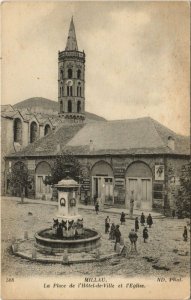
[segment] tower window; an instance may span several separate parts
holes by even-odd
[[[73,75],[72,69],[68,69],[68,78],[71,79]]]
[[[81,83],[79,81],[77,88],[77,96],[80,97],[81,97]]]
[[[38,130],[36,122],[33,121],[30,126],[30,143],[32,143],[37,140],[38,136]]]
[[[80,79],[81,79],[81,70],[78,69],[77,74],[77,78]]]
[[[67,96],[73,96],[73,91],[72,86],[67,86]]]
[[[64,96],[64,87],[62,87],[62,96]]]
[[[45,128],[44,129],[44,134],[45,136],[50,133],[51,129],[51,128],[49,124],[46,124]]]
[[[62,95],[62,87],[60,87],[60,98]]]
[[[71,113],[72,111],[72,101],[70,99],[68,102],[68,112]]]
[[[63,70],[61,70],[60,73],[60,78],[62,81],[63,77]]]
[[[22,123],[20,119],[15,119],[14,124],[14,142],[20,143],[21,145],[22,141]]]
[[[81,101],[78,101],[77,104],[77,112],[80,113],[81,111]]]

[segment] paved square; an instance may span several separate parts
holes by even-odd
[[[139,226],[137,247],[139,254],[130,256],[126,258],[121,257],[112,259],[105,262],[78,264],[67,266],[56,264],[42,264],[29,261],[14,256],[11,252],[10,247],[14,239],[23,239],[25,231],[28,231],[29,238],[33,236],[35,232],[41,229],[50,227],[52,224],[52,219],[56,212],[56,206],[41,204],[33,203],[20,204],[20,199],[16,200],[9,198],[2,198],[2,272],[8,276],[37,276],[41,275],[45,276],[68,275],[86,275],[97,276],[101,275],[133,277],[134,276],[180,276],[184,277],[189,275],[190,250],[190,239],[186,242],[183,241],[183,229],[186,224],[186,220],[170,219],[154,219],[154,223],[151,229],[149,229],[149,239],[147,243],[143,243],[142,232],[143,227]],[[120,224],[120,214],[99,212],[97,216],[95,211],[80,209],[79,211],[84,219],[84,227],[94,228],[101,233],[103,239],[108,239],[108,235],[105,234],[105,219],[108,214],[111,221],[116,224]],[[128,236],[130,229],[134,227],[134,220],[126,220],[126,224],[120,226],[121,233],[130,248]],[[113,249],[114,243],[111,241],[110,249]]]

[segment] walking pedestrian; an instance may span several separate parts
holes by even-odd
[[[184,230],[183,235],[184,241],[187,242],[188,236],[187,232],[187,228],[188,227],[184,226]]]
[[[115,243],[114,250],[116,250],[116,247],[117,243],[120,243],[121,233],[119,229],[120,226],[118,225],[116,225],[115,234]]]
[[[121,225],[125,224],[125,213],[123,212],[122,211],[120,219]]]
[[[144,243],[145,243],[149,236],[148,234],[148,230],[146,226],[143,230],[143,235]]]
[[[175,214],[175,210],[173,208],[172,212],[172,216],[174,220]]]
[[[147,218],[147,226],[148,224],[150,229],[153,223],[152,217],[150,213],[149,216]]]
[[[134,190],[131,191],[130,204],[130,217],[132,220],[133,215],[134,201]]]
[[[115,230],[116,228],[114,223],[112,223],[110,230],[109,237],[110,238],[108,239],[115,240]]]
[[[99,209],[99,205],[98,201],[96,201],[95,208],[96,214],[98,214]]]
[[[136,243],[138,238],[137,233],[133,230],[135,229],[131,229],[130,234],[129,232],[129,237],[131,244],[131,251],[133,251],[133,247],[136,252],[137,250]]]
[[[139,221],[137,216],[135,219],[135,232],[137,232],[139,228]]]
[[[105,233],[107,234],[109,232],[110,224],[110,219],[108,215],[107,218],[105,220]]]
[[[142,212],[140,220],[141,226],[144,226],[145,222],[145,216],[143,212]]]

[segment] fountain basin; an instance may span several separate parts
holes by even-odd
[[[97,248],[100,247],[101,243],[100,238],[101,238],[100,234],[96,231],[88,228],[84,228],[84,234],[83,236],[81,235],[75,238],[67,238],[63,237],[62,239],[57,239],[51,228],[47,228],[49,229],[40,230],[35,234],[36,246],[39,250],[42,250],[48,253],[58,253],[63,252],[66,250],[70,253],[85,252],[83,251],[87,252]]]

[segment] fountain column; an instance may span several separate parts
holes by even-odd
[[[62,229],[63,237],[74,237],[75,235],[79,235],[83,234],[83,220],[82,216],[78,213],[78,198],[79,184],[75,181],[72,179],[64,179],[60,181],[54,186],[57,188],[58,192],[58,210],[55,219],[58,220],[59,224],[59,225]]]

